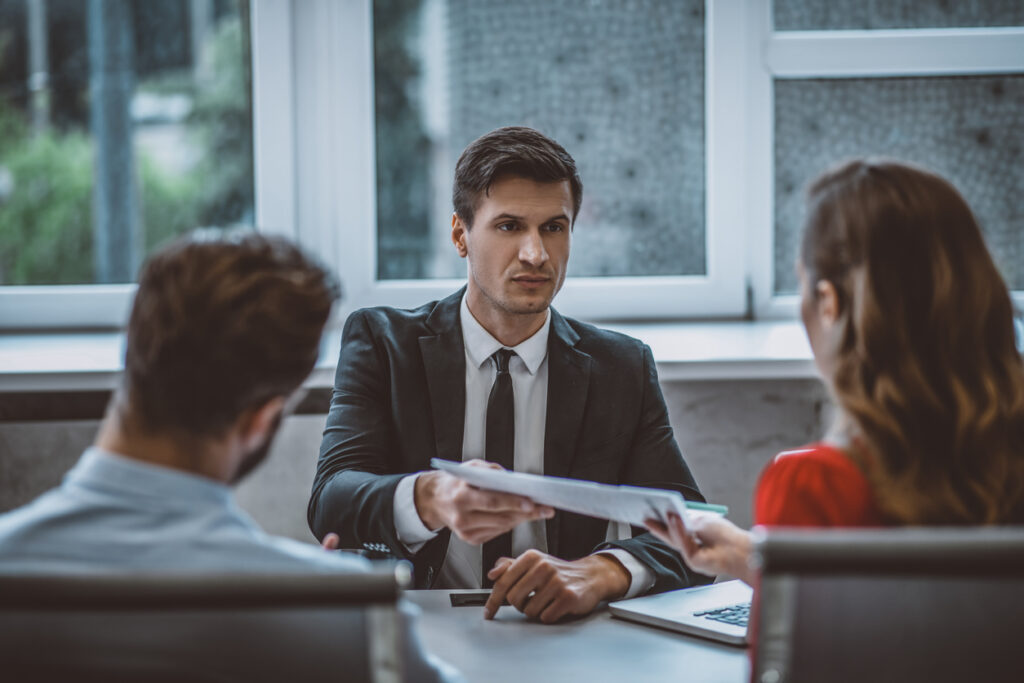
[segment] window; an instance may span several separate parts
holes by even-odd
[[[759,186],[754,193],[759,209],[751,226],[751,242],[757,246],[750,262],[757,313],[766,317],[795,315],[797,282],[793,268],[803,217],[803,191],[807,182],[830,165],[853,156],[886,156],[924,165],[947,177],[959,188],[976,213],[996,261],[1011,289],[1018,290],[1017,301],[1024,304],[1024,225],[1020,218],[1024,204],[1019,186],[1024,157],[1024,5],[1008,0],[977,0],[954,3],[886,2],[856,2],[852,0],[776,0],[761,10],[759,20],[766,28],[766,47],[756,97],[770,116],[751,115],[753,172],[771,179],[771,187]]]
[[[532,124],[561,141],[578,160],[585,188],[567,283],[556,304],[563,313],[590,320],[645,320],[796,316],[794,263],[806,181],[845,156],[883,153],[931,166],[956,182],[978,213],[997,260],[1012,287],[1024,291],[1024,229],[1019,181],[1024,142],[1024,8],[1013,0],[966,0],[957,3],[865,2],[854,0],[517,0],[253,0],[251,10],[252,97],[247,87],[249,3],[220,0],[102,1],[96,5],[132,7],[136,82],[131,98],[139,237],[130,251],[135,263],[157,240],[194,222],[251,223],[254,205],[258,229],[293,236],[339,271],[346,293],[343,312],[369,305],[415,306],[450,293],[464,281],[465,264],[448,247],[451,177],[456,156],[472,138],[498,125]],[[20,117],[21,137],[0,136],[0,216],[11,202],[8,140],[33,140],[31,84],[49,83],[51,112],[58,112],[59,16],[73,3],[8,0],[0,37],[1,100]],[[58,244],[78,260],[80,271],[47,256],[50,271],[14,287],[0,234],[0,326],[56,324],[35,302],[58,282],[99,282],[91,227],[94,208],[81,202],[58,224],[90,239]],[[218,124],[202,123],[195,113],[204,86],[196,73],[197,35],[215,39],[237,26],[230,90],[212,99],[232,112]],[[224,199],[223,212],[206,217],[195,198],[161,204],[145,177],[147,165],[168,177],[172,165],[147,147],[145,130],[159,121],[188,143],[163,145],[188,170],[174,191],[195,187]],[[60,288],[66,324],[119,324],[131,287],[116,283]],[[49,80],[29,79],[28,54],[28,7],[49,7]],[[88,106],[77,113],[77,127],[50,115],[51,135],[76,134],[86,148],[95,145]],[[83,106],[89,61],[79,49],[77,103]],[[223,184],[197,180],[204,164],[234,180]],[[184,102],[181,118],[169,121],[170,102]],[[67,24],[86,46],[84,22]],[[89,307],[109,296],[104,316]],[[90,201],[96,191],[67,182]],[[196,7],[208,21],[193,29]],[[208,136],[231,134],[226,147]],[[251,119],[254,145],[245,149]],[[84,305],[65,305],[75,295]]]
[[[70,324],[93,326],[121,323],[140,262],[156,246],[199,225],[253,225],[254,217],[248,2],[189,0],[58,2],[43,0],[19,0],[0,3],[0,292],[6,324],[47,325],[60,321],[48,317],[58,308]]]
[[[704,0],[567,1],[529,0],[409,0],[374,3],[373,22],[378,246],[377,275],[380,280],[463,276],[466,267],[450,245],[451,188],[455,163],[463,148],[477,136],[504,125],[529,125],[562,142],[575,158],[585,185],[571,272],[582,277],[705,275]]]
[[[741,315],[745,309],[744,255],[736,253],[743,227],[743,145],[735,130],[742,127],[744,33],[726,30],[739,9],[700,2],[576,0],[558,3],[437,0],[332,3],[315,1],[290,4],[257,3],[254,14],[254,43],[279,41],[274,58],[256,67],[258,213],[261,224],[286,224],[295,217],[292,233],[322,254],[334,254],[346,292],[345,308],[379,304],[413,306],[449,294],[464,282],[465,264],[453,258],[448,247],[451,172],[464,144],[498,124],[535,124],[564,143],[581,164],[585,204],[577,225],[568,281],[557,304],[567,314],[590,319]],[[294,179],[292,195],[265,200],[263,150],[281,147],[281,128],[295,130],[291,155],[266,153],[276,179]],[[295,92],[293,107],[287,111],[270,93]],[[264,96],[278,124],[262,126]],[[705,91],[705,83],[724,84]]]
[[[303,37],[294,47],[293,82],[279,82],[273,89],[294,88],[296,197],[282,215],[298,215],[296,235],[336,258],[348,295],[345,308],[380,304],[415,306],[459,287],[465,267],[448,246],[451,177],[456,155],[475,136],[502,124],[532,124],[561,141],[578,160],[585,187],[567,283],[556,304],[564,313],[597,320],[795,315],[794,246],[802,223],[803,187],[810,178],[845,156],[883,152],[934,167],[960,185],[985,224],[993,250],[1012,285],[1020,288],[1021,200],[1013,188],[1020,164],[1020,74],[1024,74],[1024,28],[1018,2],[964,2],[920,9],[920,3],[729,0],[698,2],[580,0],[504,3],[497,0],[365,0],[338,6],[319,1],[292,4],[290,35]],[[341,39],[322,45],[316,36]],[[342,83],[339,96],[326,85]]]
[[[798,286],[792,264],[797,251],[803,206],[802,187],[821,170],[844,156],[871,155],[913,160],[943,174],[963,193],[979,219],[998,265],[1011,288],[1024,291],[1024,227],[1021,223],[1021,174],[1007,171],[1024,168],[1024,76],[1014,75],[824,79],[784,79],[774,83],[775,110],[774,137],[775,263],[774,294],[796,294]]]

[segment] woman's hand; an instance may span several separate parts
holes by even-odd
[[[651,518],[645,521],[646,526],[653,534],[678,550],[689,567],[698,572],[711,575],[728,574],[752,585],[756,573],[749,566],[752,543],[750,534],[722,517],[712,514],[700,514],[691,516],[691,524],[688,528],[677,514],[669,512],[667,525]]]

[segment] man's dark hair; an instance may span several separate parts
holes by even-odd
[[[340,290],[333,276],[285,239],[249,233],[227,234],[217,231],[200,231],[154,253],[142,269],[128,327],[124,378],[117,408],[130,411],[129,422],[147,432],[210,436],[222,434],[243,412],[276,397],[290,395],[302,382],[317,361],[321,333]]]
[[[581,205],[583,188],[574,160],[561,145],[537,131],[527,127],[503,127],[490,132],[473,141],[462,153],[456,165],[453,193],[454,210],[467,226],[471,228],[481,196],[487,194],[492,184],[501,176],[513,176],[526,178],[539,182],[568,181],[572,192],[573,208],[572,222],[574,223]]]

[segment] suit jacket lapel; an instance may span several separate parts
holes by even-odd
[[[589,385],[592,357],[574,347],[580,337],[559,313],[551,309],[552,318],[550,331],[548,353],[548,391],[544,446],[544,471],[545,475],[565,477],[570,470],[584,413]],[[546,521],[548,553],[558,555],[558,524],[560,515]]]
[[[454,294],[439,302],[425,323],[436,334],[420,337],[419,342],[425,370],[431,406],[437,457],[461,462],[465,414],[465,352],[459,317],[459,310],[464,287]]]

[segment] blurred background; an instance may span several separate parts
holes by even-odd
[[[254,224],[250,34],[248,3],[243,0],[153,0],[145,2],[103,3],[75,0],[0,0],[0,286],[131,282],[144,255],[169,238],[199,226]]]
[[[121,328],[138,265],[159,243],[199,225],[270,229],[293,236],[341,274],[349,307],[383,304],[415,306],[460,287],[466,266],[450,249],[451,181],[457,156],[468,142],[499,125],[530,125],[562,142],[578,162],[585,188],[566,286],[555,304],[564,314],[606,321],[652,345],[676,436],[709,499],[728,504],[738,524],[750,522],[750,495],[759,472],[774,452],[819,438],[830,422],[830,397],[818,381],[798,322],[794,266],[806,182],[839,159],[855,155],[891,156],[927,165],[954,182],[975,210],[998,265],[1020,304],[1024,297],[1024,4],[1019,0],[169,0],[0,0],[0,505],[9,510],[54,485],[91,439],[120,369]],[[242,487],[240,500],[269,530],[308,540],[305,507],[329,397],[338,339],[334,329],[313,378],[310,404],[286,422],[269,463]]]

